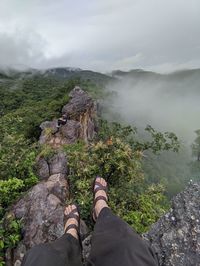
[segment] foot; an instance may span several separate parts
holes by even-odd
[[[102,189],[103,190],[100,190],[95,193],[94,200],[94,202],[96,198],[100,196],[103,196],[105,199],[106,200],[102,199],[97,200],[97,201],[94,207],[94,211],[95,215],[94,216],[95,220],[97,219],[100,213],[103,208],[108,207],[107,200],[108,202],[108,197],[106,191]],[[103,187],[107,187],[107,181],[106,183],[105,179],[99,177],[95,179],[95,183],[100,183]],[[99,186],[98,184],[95,184],[94,188],[94,192]]]
[[[76,205],[71,205],[67,206],[64,212],[67,217],[68,217],[65,226],[65,233],[71,234],[71,235],[77,239],[78,239],[78,231],[77,231],[79,227],[79,214]],[[74,225],[74,229],[73,227]],[[70,228],[71,227],[73,228]]]

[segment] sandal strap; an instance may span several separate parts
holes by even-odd
[[[68,215],[65,215],[66,219],[67,220],[72,218],[77,220],[78,222],[79,220],[79,216],[78,215],[73,213],[69,213]],[[76,210],[76,212],[77,212],[77,211]]]
[[[94,189],[94,193],[95,195],[98,191],[102,190],[106,192],[107,194],[108,190],[107,186],[103,186],[102,184],[97,181],[96,180],[94,186],[98,186]]]
[[[99,200],[104,200],[107,204],[108,200],[107,197],[100,195],[102,196],[98,196],[98,197],[94,199],[94,208],[96,204]]]
[[[74,218],[75,219],[78,221],[79,220],[79,216],[75,213],[79,213],[77,206],[76,208],[72,210],[69,214],[65,215],[66,219]]]
[[[97,215],[95,210],[95,206],[96,204],[99,200],[103,200],[107,203],[108,202],[108,198],[104,196],[99,196],[94,200],[93,205],[93,218],[95,222],[97,219]]]
[[[67,227],[65,230],[65,234],[68,230],[72,229],[76,229],[78,233],[79,231],[79,227],[75,224],[71,224],[68,226]]]
[[[68,230],[73,228],[77,230],[77,232],[79,232],[80,224],[80,216],[75,213],[79,213],[78,208],[75,204],[76,208],[74,209],[68,214],[66,215],[65,213],[65,222],[66,220],[65,224],[66,223],[68,219],[74,219],[78,222],[78,226],[75,224],[70,224],[65,230],[66,233]]]

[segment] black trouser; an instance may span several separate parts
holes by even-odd
[[[92,238],[92,244],[91,253],[88,259],[87,266],[153,266],[158,265],[157,259],[150,247],[142,240],[140,236],[136,234],[130,226],[118,217],[114,215],[109,208],[104,208],[101,212],[97,220]],[[65,234],[61,238],[54,242],[49,244],[42,244],[33,248],[26,254],[21,266],[82,266],[81,255],[81,248],[78,240],[69,234]]]

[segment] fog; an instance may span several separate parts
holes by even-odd
[[[165,1],[153,0],[93,0],[77,1],[63,0],[59,1],[47,0],[42,1],[36,0],[21,1],[11,0],[0,0],[0,65],[11,67],[16,65],[37,68],[64,67],[62,66],[77,67],[105,72],[115,69],[129,70],[135,68],[144,68],[160,72],[172,71],[176,69],[200,67],[200,0],[169,0]]]
[[[194,131],[200,128],[200,121],[199,117],[200,109],[200,70],[194,70],[192,71],[186,71],[178,72],[167,75],[163,75],[147,72],[143,72],[137,71],[133,72],[129,75],[117,76],[121,79],[108,87],[109,91],[114,91],[115,95],[108,104],[113,114],[120,114],[120,120],[126,123],[133,124],[143,130],[148,123],[157,130],[166,131],[171,131],[175,133],[185,145],[191,145],[195,137]]]

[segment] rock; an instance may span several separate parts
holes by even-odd
[[[67,173],[67,159],[65,153],[61,151],[60,151],[56,153],[53,157],[48,160],[49,169],[50,175],[58,174],[60,173],[64,175],[68,174]]]
[[[53,241],[63,235],[64,231],[64,222],[63,224],[64,214],[63,209],[66,201],[69,197],[69,190],[68,183],[64,175],[60,174],[50,176],[48,180],[41,182],[33,187],[27,194],[14,205],[10,212],[10,215],[14,215],[17,219],[21,219],[23,224],[23,240],[19,243],[18,247],[14,250],[14,261],[10,264],[13,265],[17,260],[21,261],[24,254],[26,250],[40,243],[43,243]],[[9,257],[13,258],[7,253],[7,263],[11,262],[10,261]]]
[[[41,135],[39,139],[39,143],[42,144],[43,144],[47,143],[50,137],[57,132],[57,120],[52,120],[54,121],[47,121],[43,122],[40,126],[41,130],[42,130]]]
[[[36,167],[37,169],[37,174],[40,178],[42,180],[46,180],[48,179],[50,175],[49,166],[47,160],[45,160],[45,159],[41,157],[37,159]]]
[[[94,138],[97,132],[97,124],[96,120],[97,112],[97,103],[84,91],[79,87],[75,87],[69,95],[71,98],[68,104],[65,105],[62,110],[63,117],[65,117],[66,123],[62,124],[58,127],[58,120],[54,120],[50,122],[49,121],[43,122],[40,126],[42,132],[39,141],[40,144],[47,144],[55,148],[60,148],[64,144],[71,144],[75,142],[79,139],[83,139],[86,143]]]
[[[69,103],[63,107],[62,111],[63,115],[66,115],[68,119],[73,120],[80,121],[80,115],[86,112],[87,112],[95,107],[95,111],[96,109],[96,107],[93,100],[92,99],[87,93],[80,88],[81,87],[76,86],[70,93],[69,95],[71,99]]]
[[[85,265],[86,261],[89,256],[91,249],[91,240],[92,236],[91,233],[88,237],[83,240],[82,244],[83,250],[82,252],[84,265]]]
[[[85,92],[79,87],[77,85],[69,95],[71,99],[69,103],[63,107],[62,111],[63,115],[67,117],[67,119],[74,120],[80,122],[81,127],[80,138],[81,138],[87,142],[88,140],[92,140],[94,137],[96,133],[95,131],[96,127],[96,121],[95,121],[97,113],[97,103],[93,101],[93,99]]]
[[[81,239],[83,240],[88,236],[89,232],[89,230],[86,224],[83,220],[80,220],[80,231]]]
[[[60,128],[60,133],[63,139],[62,143],[65,144],[69,144],[74,143],[77,139],[81,138],[81,126],[80,122],[79,122],[72,120],[68,120],[67,123]]]
[[[180,193],[173,199],[172,204],[172,208],[169,213],[163,216],[158,222],[154,224],[149,232],[144,236],[149,240],[151,244],[154,248],[158,256],[159,261],[160,265],[171,266],[195,266],[200,265],[200,182],[195,184],[190,184],[184,191]]]
[[[55,151],[54,155],[51,156],[53,157],[47,158],[46,159],[42,156],[39,156],[36,163],[37,173],[41,180],[47,180],[51,175],[58,174],[62,174],[66,176],[67,174],[67,160],[66,156],[64,152],[60,150],[56,151]]]

